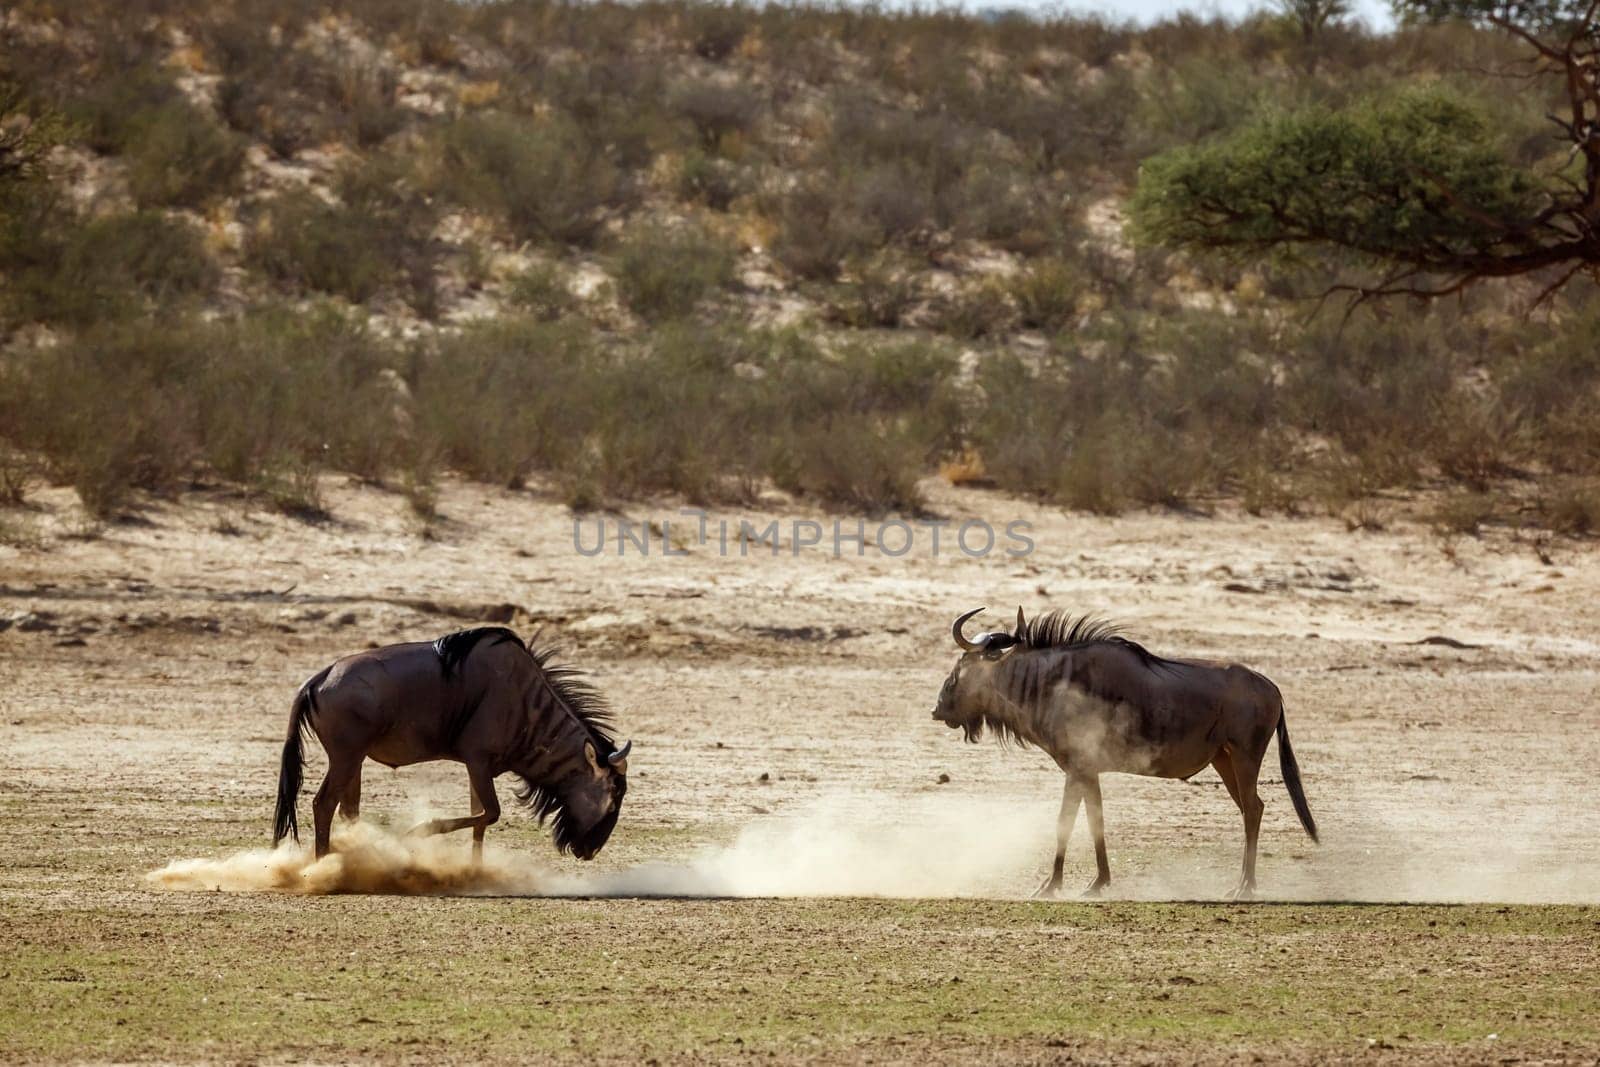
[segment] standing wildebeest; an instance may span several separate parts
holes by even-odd
[[[1037,895],[1053,896],[1062,882],[1064,854],[1081,799],[1086,807],[1096,853],[1097,876],[1085,895],[1093,895],[1110,882],[1098,775],[1111,771],[1187,780],[1211,763],[1243,815],[1246,839],[1241,880],[1232,895],[1245,898],[1254,890],[1257,841],[1263,805],[1257,794],[1257,776],[1270,739],[1276,730],[1283,779],[1303,827],[1314,842],[1318,834],[1302,789],[1276,685],[1243,666],[1161,658],[1120,636],[1110,624],[1053,613],[1027,623],[1019,607],[1015,633],[984,633],[967,640],[961,627],[982,608],[961,615],[952,626],[953,639],[964,652],[943,686],[933,717],[977,741],[986,726],[1000,738],[1042,748],[1066,774],[1052,873]]]
[[[484,831],[501,813],[492,781],[503,772],[520,778],[517,796],[541,821],[552,817],[554,844],[586,861],[598,853],[614,829],[626,789],[626,759],[632,743],[617,747],[608,732],[609,713],[601,697],[569,669],[549,665],[553,650],[531,650],[508,628],[486,627],[450,634],[435,641],[398,644],[345,656],[307,681],[295,697],[282,755],[273,844],[289,835],[298,841],[295,807],[302,780],[303,730],[313,729],[327,753],[330,768],[314,799],[315,856],[326,855],[335,806],[349,819],[359,815],[361,766],[367,756],[391,768],[445,758],[467,765],[472,816],[425,822],[412,832],[445,833],[472,826],[474,859],[481,859]]]

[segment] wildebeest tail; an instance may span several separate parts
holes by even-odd
[[[296,803],[302,785],[303,769],[303,736],[308,726],[307,715],[315,712],[314,690],[327,676],[331,667],[325,669],[306,682],[297,693],[293,703],[287,733],[280,760],[280,772],[274,821],[274,847],[287,835],[298,843]]]
[[[1297,815],[1305,830],[1313,841],[1318,841],[1318,833],[1315,821],[1310,811],[1301,783],[1298,765],[1291,746],[1284,714],[1280,707],[1280,715],[1276,730],[1282,776]]]

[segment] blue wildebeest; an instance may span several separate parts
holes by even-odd
[[[963,653],[943,686],[933,717],[977,741],[986,728],[1002,740],[1040,747],[1067,774],[1051,873],[1037,895],[1054,896],[1062,882],[1064,855],[1080,801],[1085,806],[1095,849],[1098,874],[1085,895],[1097,894],[1111,880],[1105,846],[1099,774],[1117,772],[1186,780],[1211,764],[1244,816],[1245,842],[1242,875],[1233,896],[1246,899],[1254,892],[1258,832],[1264,806],[1257,793],[1257,777],[1269,742],[1276,731],[1283,779],[1303,828],[1315,842],[1318,832],[1306,801],[1284,719],[1282,697],[1276,686],[1262,675],[1239,665],[1162,658],[1120,635],[1112,625],[1056,612],[1027,622],[1020,607],[1014,633],[988,632],[968,640],[961,629],[981,608],[958,617],[951,634]]]
[[[450,634],[435,641],[398,644],[345,656],[306,681],[295,698],[283,747],[275,818],[274,845],[288,835],[298,840],[295,806],[302,779],[304,731],[314,731],[328,755],[329,767],[313,803],[316,857],[326,855],[336,806],[349,819],[359,815],[361,767],[367,757],[392,768],[444,758],[464,763],[469,778],[471,815],[422,823],[413,833],[442,833],[472,827],[474,859],[481,859],[484,832],[501,814],[493,783],[496,776],[508,772],[519,780],[515,795],[543,822],[551,819],[555,846],[586,860],[598,853],[614,829],[626,789],[626,761],[632,742],[618,748],[609,733],[609,711],[598,693],[569,669],[551,665],[553,649],[530,649],[508,628],[486,627]]]

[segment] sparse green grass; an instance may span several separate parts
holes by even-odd
[[[1591,999],[1600,967],[1580,946],[1592,942],[1596,911],[1582,907],[1057,904],[980,901],[604,901],[239,897],[170,897],[156,895],[122,906],[6,909],[0,930],[10,948],[0,998],[0,1054],[10,1058],[385,1057],[522,1057],[808,1055],[857,1049],[923,1047],[932,1062],[955,1060],[976,1041],[1013,1043],[1018,1055],[1046,1053],[1045,1041],[1067,1039],[1107,1054],[1153,1046],[1180,1060],[1217,1043],[1265,1052],[1302,1048],[1353,1054],[1375,1039],[1445,1061],[1495,1034],[1498,1053],[1524,1055],[1565,1042],[1592,1049],[1600,1039]]]

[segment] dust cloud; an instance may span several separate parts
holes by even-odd
[[[1031,891],[1043,875],[1053,846],[1054,804],[986,800],[953,794],[912,798],[881,807],[859,793],[826,799],[745,825],[727,844],[699,849],[682,860],[611,869],[556,859],[542,838],[536,848],[496,848],[492,830],[482,866],[473,865],[467,834],[415,839],[373,822],[335,823],[333,853],[316,862],[305,845],[248,850],[217,858],[180,859],[146,875],[147,884],[163,890],[194,891],[543,897],[669,897],[692,898],[837,897],[1017,899]],[[1442,812],[1414,811],[1409,815],[1327,811],[1322,845],[1312,845],[1290,824],[1263,835],[1258,896],[1278,901],[1376,903],[1600,903],[1600,869],[1580,840],[1590,828],[1555,816],[1510,819],[1497,833],[1439,832]],[[1218,900],[1236,884],[1242,836],[1234,820],[1219,814],[1196,840],[1186,843],[1165,826],[1123,827],[1126,836],[1111,835],[1113,880],[1107,897],[1134,900]],[[1066,897],[1093,872],[1088,835],[1081,814],[1069,854]]]
[[[896,807],[892,818],[872,820],[858,797],[816,803],[795,814],[750,823],[727,845],[705,849],[681,863],[650,863],[618,871],[575,872],[551,870],[537,855],[487,847],[481,867],[473,864],[465,835],[419,838],[397,834],[374,823],[335,824],[332,854],[313,861],[309,848],[285,842],[275,849],[246,850],[223,857],[176,860],[145,876],[152,887],[180,891],[279,892],[313,895],[344,893],[427,895],[734,898],[823,896],[940,897],[1006,895],[1017,871],[1036,863],[1042,845],[1040,821],[1006,805],[940,798]]]

